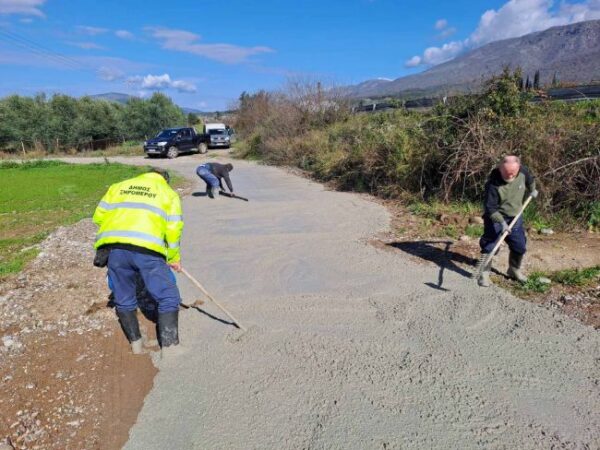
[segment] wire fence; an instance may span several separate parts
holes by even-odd
[[[47,153],[60,152],[72,150],[82,152],[108,149],[106,148],[117,146],[142,144],[143,139],[122,136],[118,138],[114,137],[95,139],[91,138],[87,139],[82,139],[68,140],[57,138],[49,139],[21,137],[4,137],[0,136],[0,151],[11,153],[44,152]]]

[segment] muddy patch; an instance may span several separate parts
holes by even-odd
[[[156,371],[148,355],[133,356],[112,312],[107,306],[106,271],[92,267],[95,226],[88,218],[73,226],[60,228],[39,245],[40,254],[22,273],[2,281],[0,286],[0,439],[7,439],[16,449],[120,449],[125,443],[146,395],[152,387]],[[147,321],[142,324],[150,340],[154,335],[153,327]]]

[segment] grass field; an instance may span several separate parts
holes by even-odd
[[[26,263],[37,255],[36,244],[40,242],[58,226],[71,224],[85,217],[91,217],[98,202],[110,184],[117,182],[144,172],[148,168],[128,166],[116,163],[75,165],[54,161],[33,161],[24,163],[9,162],[0,164],[0,278],[20,271]]]

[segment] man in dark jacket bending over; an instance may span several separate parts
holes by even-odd
[[[507,155],[502,161],[497,168],[492,171],[486,184],[484,206],[484,233],[480,240],[480,245],[483,258],[492,251],[499,237],[509,228],[509,224],[522,208],[525,199],[530,195],[535,199],[538,194],[535,185],[535,180],[526,167],[521,165],[518,157],[514,155]],[[526,252],[526,239],[522,215],[516,223],[506,238],[506,242],[510,248],[508,276],[521,282],[527,282],[527,277],[522,274],[521,269],[523,257]],[[491,257],[486,267],[482,267],[478,282],[480,286],[487,287],[491,284],[489,276],[492,263]]]
[[[224,179],[231,194],[234,194],[233,189],[229,174],[233,169],[233,164],[222,164],[214,162],[211,162],[200,165],[196,170],[197,175],[206,183],[206,192],[209,197],[214,199],[218,199],[219,189],[224,190],[222,179]]]

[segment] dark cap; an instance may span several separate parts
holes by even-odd
[[[149,171],[147,172],[152,173],[156,173],[162,176],[167,182],[168,184],[170,181],[170,176],[169,172],[163,169],[155,167],[151,167]]]

